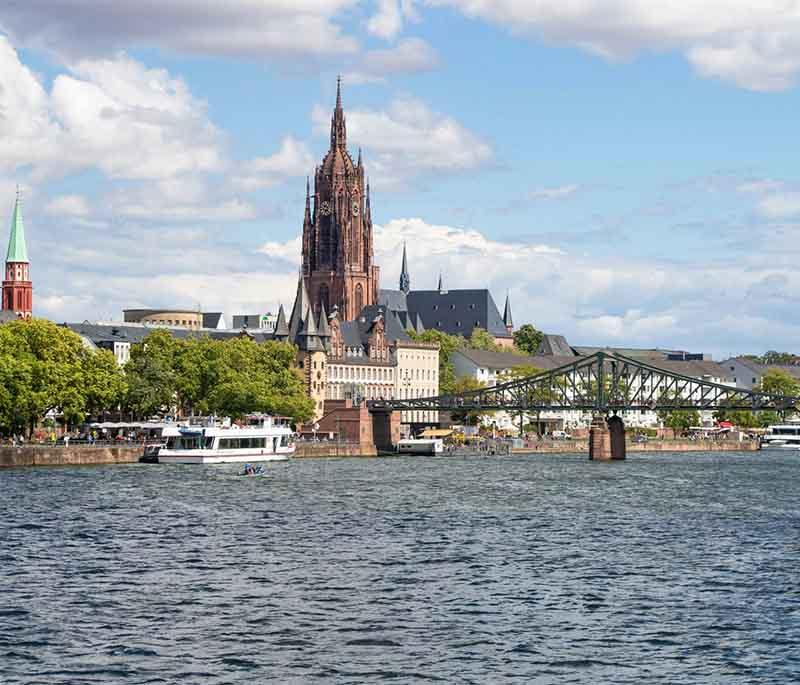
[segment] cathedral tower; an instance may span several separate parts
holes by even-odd
[[[5,278],[2,284],[2,309],[13,311],[19,318],[30,318],[32,314],[32,284],[30,279],[29,266],[22,215],[22,207],[20,195],[18,188],[11,226],[11,230],[5,265]]]
[[[330,149],[315,171],[313,197],[308,182],[303,231],[302,256],[302,274],[314,312],[318,315],[323,310],[330,313],[335,307],[343,321],[355,320],[363,307],[378,303],[379,267],[374,265],[373,232],[369,194],[369,187],[366,183],[361,151],[355,164],[346,148],[346,123],[341,101],[341,81],[337,85],[336,104],[331,122]]]

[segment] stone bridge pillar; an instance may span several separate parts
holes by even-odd
[[[378,451],[389,452],[394,452],[400,439],[400,412],[396,411],[392,412],[386,411],[376,411],[372,413],[374,443]]]
[[[606,421],[604,417],[598,414],[594,418],[590,429],[589,442],[589,459],[602,461],[621,460],[626,459],[625,434],[624,421],[618,416],[612,416]]]

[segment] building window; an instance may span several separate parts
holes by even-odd
[[[451,304],[450,307],[451,310],[455,310],[456,309],[456,305],[455,304]]]

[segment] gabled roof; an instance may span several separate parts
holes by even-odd
[[[21,199],[18,192],[12,217],[10,236],[8,246],[6,262],[21,263],[29,263],[26,245],[24,227],[22,213]]]
[[[564,335],[545,334],[536,353],[542,355],[575,356],[575,352],[569,345]]]
[[[452,335],[460,335],[468,338],[475,327],[483,328],[496,338],[511,338],[507,330],[493,297],[488,289],[465,289],[463,290],[442,290],[412,291],[407,295],[408,311],[414,316],[418,315],[426,329],[436,329]]]
[[[382,289],[379,292],[378,303],[385,306],[390,310],[395,311],[407,311],[408,307],[407,302],[407,297],[406,293],[400,290]]]

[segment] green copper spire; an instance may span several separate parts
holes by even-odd
[[[28,259],[25,238],[24,226],[23,222],[20,192],[18,186],[16,200],[12,219],[11,230],[7,254],[6,262],[21,263],[29,263]]]

